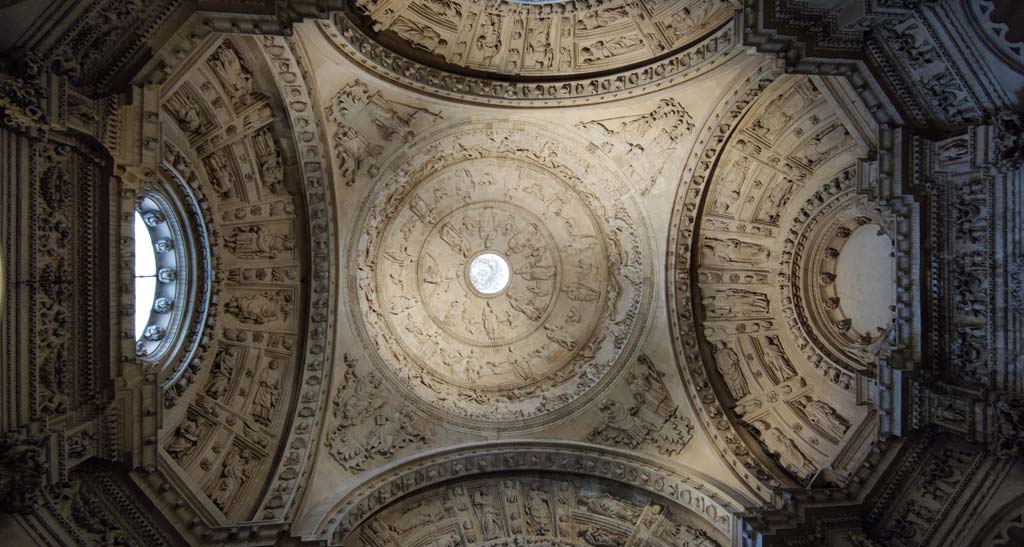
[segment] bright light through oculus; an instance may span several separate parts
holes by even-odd
[[[508,263],[499,255],[491,253],[484,253],[473,259],[469,267],[469,281],[480,294],[490,295],[499,293],[506,288],[510,280],[510,269]]]
[[[134,220],[135,254],[134,274],[135,278],[135,330],[136,340],[140,339],[148,323],[156,291],[156,262],[153,244],[150,234],[140,214],[136,211]]]

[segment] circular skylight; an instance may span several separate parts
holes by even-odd
[[[473,259],[469,266],[469,281],[480,294],[491,295],[499,293],[508,286],[510,279],[510,269],[506,260],[497,254],[489,253],[484,253]]]

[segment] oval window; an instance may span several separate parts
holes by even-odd
[[[140,341],[152,315],[152,308],[156,295],[157,274],[155,253],[151,236],[141,214],[136,210],[134,224],[134,237],[135,241],[134,252],[135,326],[135,340]]]

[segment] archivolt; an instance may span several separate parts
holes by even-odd
[[[331,544],[340,545],[355,530],[385,508],[401,500],[441,484],[495,474],[543,472],[605,479],[676,504],[702,519],[702,526],[732,542],[736,514],[744,510],[746,504],[740,494],[683,465],[668,466],[635,453],[604,448],[586,444],[538,440],[515,440],[455,447],[421,455],[414,459],[383,467],[368,475],[364,482],[336,502],[318,527],[318,538],[329,538]]]

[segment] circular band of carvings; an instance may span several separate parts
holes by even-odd
[[[845,318],[838,300],[830,302],[835,296],[828,289],[834,282],[834,265],[842,249],[841,245],[853,228],[861,224],[881,222],[880,212],[869,205],[867,198],[854,192],[855,168],[850,168],[834,177],[807,200],[794,218],[790,233],[799,235],[785,239],[781,271],[789,273],[778,278],[784,313],[791,331],[809,362],[832,383],[848,391],[855,389],[855,375],[876,361],[880,343],[884,343],[886,336],[874,337],[868,344],[862,344],[841,326]]]
[[[782,62],[771,61],[760,65],[743,81],[734,86],[735,91],[717,107],[715,113],[703,130],[686,166],[673,209],[669,232],[668,256],[666,261],[668,302],[670,329],[680,369],[686,381],[687,393],[709,437],[727,464],[733,469],[736,476],[765,501],[775,500],[780,482],[776,477],[786,478],[746,430],[736,426],[710,383],[707,370],[714,370],[713,357],[703,355],[694,314],[694,295],[698,293],[697,278],[691,275],[691,267],[700,248],[694,245],[699,214],[713,171],[735,127],[768,86],[782,74]]]
[[[406,496],[444,482],[477,475],[516,471],[556,471],[604,478],[638,488],[669,499],[701,516],[728,538],[733,538],[734,515],[746,509],[738,494],[703,477],[700,472],[681,466],[674,469],[639,455],[585,444],[534,440],[516,440],[464,447],[455,447],[394,466],[378,469],[376,474],[349,492],[325,512],[325,518],[318,527],[316,536],[327,539],[333,544],[341,544],[349,533],[382,508]]]
[[[445,97],[476,103],[530,108],[591,103],[636,96],[695,78],[740,53],[737,40],[739,24],[738,16],[699,42],[666,58],[655,61],[645,66],[610,75],[529,83],[464,76],[432,68],[401,56],[385,48],[369,37],[344,16],[337,14],[332,21],[318,21],[322,34],[344,56],[384,78],[410,88]]]
[[[351,235],[349,285],[352,318],[379,371],[434,420],[469,428],[520,430],[542,426],[564,418],[608,388],[637,349],[651,311],[653,269],[648,223],[621,174],[578,152],[586,146],[555,130],[528,123],[491,123],[442,128],[392,159],[361,206],[360,231]],[[476,294],[463,274],[470,260],[484,251],[506,256],[513,274],[506,291],[492,297]]]
[[[327,170],[320,159],[327,156],[320,143],[315,105],[306,83],[305,69],[286,38],[266,36],[262,41],[262,49],[287,110],[298,157],[309,226],[308,234],[311,256],[309,287],[310,308],[305,344],[305,354],[300,360],[302,397],[297,401],[286,438],[280,443],[281,459],[256,513],[255,519],[280,521],[284,519],[294,507],[295,494],[309,471],[309,464],[315,451],[310,450],[322,422],[325,388],[330,382],[333,329],[330,319],[333,315],[335,284],[331,274],[335,234],[331,220],[333,199],[329,189]]]

